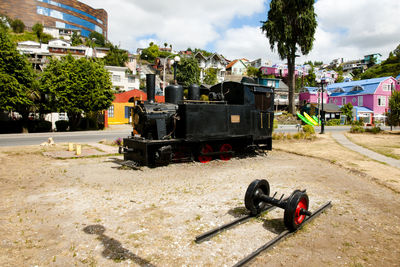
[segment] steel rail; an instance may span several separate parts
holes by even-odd
[[[261,212],[260,214],[256,215],[247,215],[239,218],[228,223],[218,227],[210,230],[198,236],[196,236],[195,241],[198,244],[207,240],[220,233],[237,225],[239,225],[251,219],[252,218],[256,218],[260,216],[263,212],[270,211],[276,208],[276,206],[274,206],[270,205]]]
[[[232,266],[235,267],[239,267],[244,265],[257,256],[262,252],[272,248],[275,244],[276,245],[283,240],[288,237],[292,235],[303,227],[304,225],[312,220],[322,213],[325,209],[329,208],[332,206],[330,201],[319,207],[316,211],[315,210],[311,216],[306,218],[299,228],[295,231],[291,232],[288,230],[284,231],[274,238],[253,252]]]

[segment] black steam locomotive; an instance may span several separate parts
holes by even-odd
[[[266,150],[272,150],[272,142],[274,89],[254,82],[226,82],[218,84],[210,88],[208,94],[209,99],[205,101],[200,101],[200,94],[201,88],[196,85],[190,86],[188,90],[188,99],[184,101],[182,85],[171,85],[165,88],[165,103],[155,103],[155,75],[150,74],[146,76],[148,101],[137,101],[131,111],[133,130],[131,136],[123,139],[123,144],[119,152],[124,154],[124,160],[131,160],[141,165],[151,166],[166,165],[172,162],[196,159],[204,163],[218,157],[223,160],[228,160],[236,153],[252,147],[256,147]]]

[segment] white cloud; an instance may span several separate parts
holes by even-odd
[[[229,28],[232,20],[247,16],[251,16],[263,10],[267,0],[237,0],[233,2],[228,0],[171,0],[167,1],[153,0],[119,0],[115,1],[97,0],[82,0],[87,4],[95,8],[103,8],[108,12],[109,24],[109,39],[116,44],[120,43],[122,48],[134,51],[139,47],[146,47],[150,41],[163,45],[165,41],[176,49],[197,48],[205,48],[211,44],[215,51],[231,59],[246,57],[247,59],[265,58],[276,62],[281,61],[276,53],[270,50],[267,38],[263,35],[258,27],[251,27],[247,25],[240,25],[235,28]],[[400,30],[398,19],[400,12],[400,0],[318,0],[315,4],[315,10],[317,14],[318,26],[315,37],[314,47],[308,56],[303,56],[296,60],[301,63],[307,60],[321,60],[328,63],[335,58],[343,57],[348,60],[362,58],[365,54],[376,53],[381,53],[384,59],[399,43]]]
[[[235,29],[231,29],[227,30],[220,40],[216,41],[216,50],[227,58],[230,59],[246,58],[250,60],[254,60],[258,58],[267,59],[273,62],[279,61],[279,56],[275,53],[271,53],[270,46],[268,40],[265,36],[261,31],[259,27],[254,27],[244,26],[241,28]]]
[[[85,3],[95,8],[104,8],[108,13],[108,20],[109,38],[113,43],[117,43],[121,42],[122,47],[133,51],[142,44],[141,40],[150,38],[155,40],[160,45],[166,42],[173,45],[177,49],[185,49],[189,47],[194,47],[203,48],[209,43],[213,42],[220,37],[219,32],[227,27],[232,19],[236,16],[248,16],[258,11],[263,9],[264,0],[237,0],[233,3],[228,0],[205,0],[201,1],[193,0],[171,0],[167,1],[151,0],[121,0],[117,1],[95,0],[86,0]]]

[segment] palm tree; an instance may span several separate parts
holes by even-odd
[[[295,113],[295,102],[294,98],[295,80],[295,76],[294,72],[295,68],[295,61],[296,53],[299,47],[302,54],[305,55],[309,53],[312,49],[315,31],[317,26],[316,15],[314,11],[314,0],[272,0],[270,4],[270,9],[268,13],[268,20],[263,22],[261,29],[269,40],[271,50],[274,50],[275,46],[281,59],[287,59],[288,65],[289,106],[289,112],[293,114]]]

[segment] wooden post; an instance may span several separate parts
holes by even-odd
[[[81,146],[82,145],[78,144],[76,146],[76,155],[79,155],[77,156],[81,155]]]
[[[68,143],[68,151],[73,151],[74,149],[74,144],[72,143]]]

